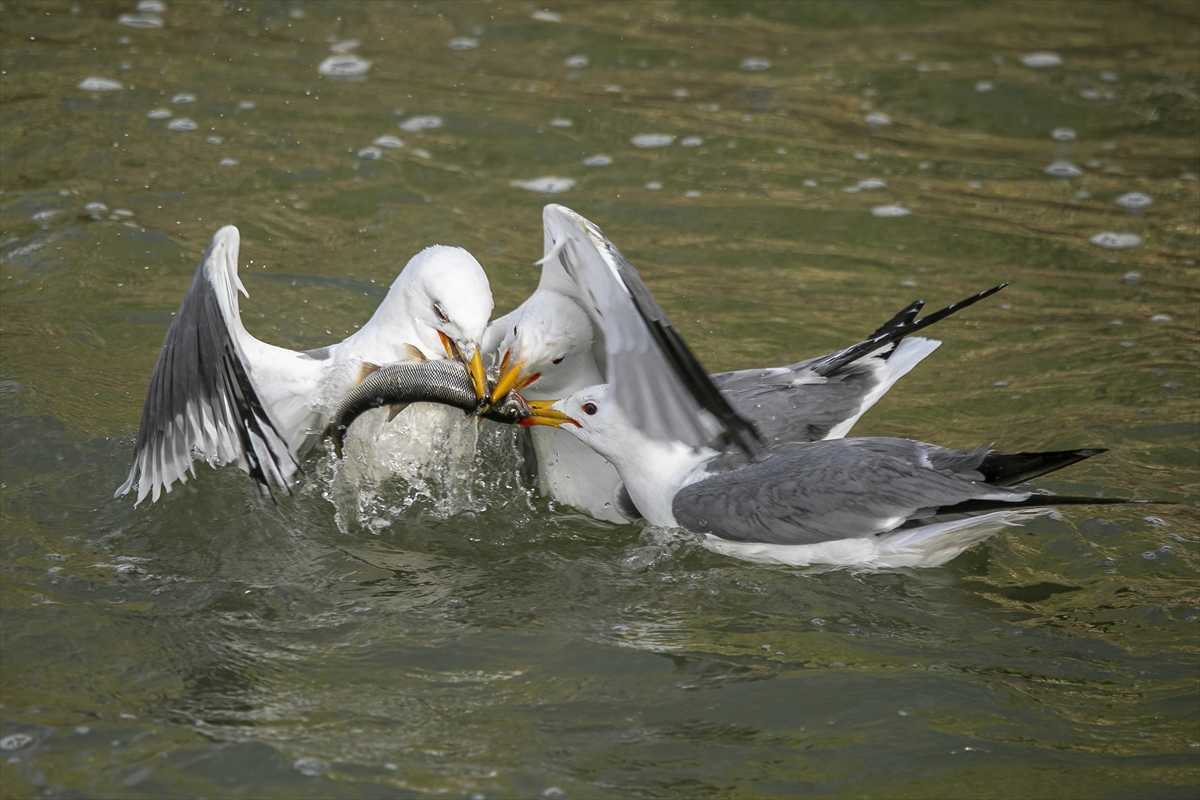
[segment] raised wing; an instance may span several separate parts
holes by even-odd
[[[236,272],[240,240],[238,229],[228,225],[217,232],[203,256],[191,284],[169,328],[149,385],[129,475],[115,496],[127,494],[137,482],[139,503],[149,494],[154,502],[178,480],[185,483],[192,470],[193,451],[216,465],[237,461],[266,495],[270,495],[272,483],[286,488],[299,465],[280,427],[262,403],[249,374],[242,342],[252,340],[240,321],[237,291],[247,294]]]
[[[725,400],[631,265],[594,224],[567,208],[551,204],[544,209],[545,252],[541,285],[572,296],[585,307],[604,340],[604,372],[628,419],[644,433],[659,440],[679,440],[696,447],[709,445],[722,434],[748,452],[758,448],[759,434],[751,423],[738,414]]]

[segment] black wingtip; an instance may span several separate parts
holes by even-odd
[[[1062,469],[1108,451],[1098,448],[1062,451],[1007,453],[993,451],[986,454],[978,468],[988,484],[998,486],[1012,486]]]

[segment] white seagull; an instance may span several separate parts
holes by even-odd
[[[730,451],[647,437],[629,420],[612,386],[589,387],[555,404],[534,403],[534,416],[521,423],[560,426],[614,464],[633,502],[650,524],[704,534],[709,549],[743,558],[800,566],[819,564],[866,569],[939,566],[996,532],[1040,514],[1052,514],[1055,505],[1131,502],[1121,499],[1046,495],[1013,486],[1104,452],[1096,449],[1038,453],[1000,453],[983,446],[966,452],[899,438],[852,438],[782,444],[758,462],[724,458]],[[989,513],[946,520],[946,515]]]
[[[889,388],[940,345],[939,341],[905,337],[1001,289],[994,288],[916,321],[922,302],[915,302],[865,340],[837,353],[778,368],[744,370],[708,376],[631,265],[595,224],[564,206],[552,204],[544,208],[544,267],[537,290],[516,310],[494,321],[484,337],[484,350],[495,355],[503,373],[493,394],[500,398],[511,387],[532,400],[560,399],[591,385],[607,383],[634,428],[652,439],[703,447],[721,438],[735,443],[747,456],[766,446],[842,437]],[[615,468],[582,442],[558,429],[541,427],[531,430],[540,490],[557,500],[612,522],[638,517]]]
[[[149,495],[154,502],[177,481],[186,482],[196,455],[215,465],[237,462],[268,495],[273,484],[289,488],[302,456],[317,441],[341,399],[360,381],[363,365],[451,357],[468,364],[477,395],[486,397],[486,382],[479,348],[493,305],[489,282],[479,263],[461,247],[429,246],[409,260],[370,319],[348,339],[322,348],[300,352],[264,343],[247,332],[240,318],[238,292],[248,295],[238,275],[239,231],[232,225],[217,230],[171,323],[150,382],[128,479],[115,493],[124,496],[137,484],[137,504]],[[417,432],[444,425],[469,425],[459,410],[423,404],[407,409],[409,428]]]

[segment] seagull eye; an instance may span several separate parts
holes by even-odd
[[[441,322],[449,322],[449,318],[440,304],[436,302],[433,305],[433,310],[435,314]]]
[[[552,359],[552,364],[557,365],[561,363],[564,360],[565,356],[561,356],[556,358]]]
[[[596,404],[592,402],[587,402],[582,405],[582,409],[587,415],[591,416],[597,414],[598,408]]]

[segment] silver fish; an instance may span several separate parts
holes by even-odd
[[[401,362],[381,367],[365,366],[370,372],[343,400],[333,417],[328,430],[338,457],[342,456],[342,447],[347,430],[354,420],[366,411],[387,405],[391,407],[390,419],[413,402],[434,402],[452,406],[500,423],[516,424],[531,416],[530,408],[524,399],[512,391],[498,402],[480,404],[467,369],[460,361],[439,359],[422,362]]]

